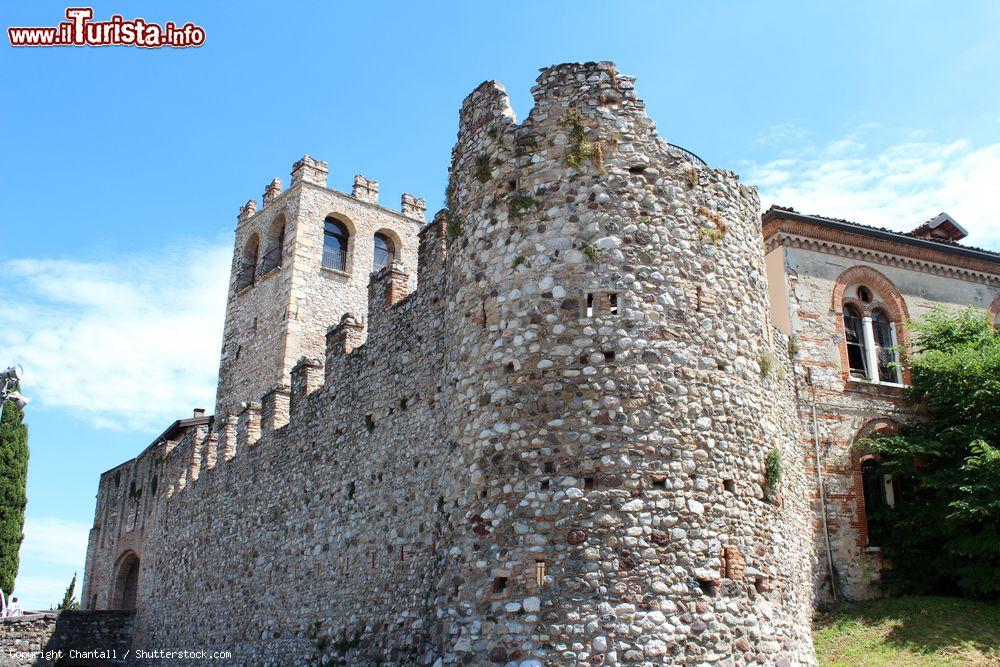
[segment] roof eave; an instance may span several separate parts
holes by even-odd
[[[960,246],[940,243],[885,230],[873,229],[851,223],[776,209],[770,209],[763,214],[762,219],[764,223],[777,219],[785,219],[815,224],[848,232],[910,245],[968,257],[1000,265],[1000,256]]]

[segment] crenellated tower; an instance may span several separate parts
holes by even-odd
[[[810,523],[795,431],[791,381],[783,374],[785,346],[769,325],[757,195],[731,172],[713,169],[659,138],[628,78],[606,62],[544,68],[533,91],[535,106],[523,123],[517,124],[502,85],[484,82],[464,102],[449,174],[449,265],[452,294],[447,313],[453,337],[447,375],[456,379],[448,423],[471,479],[463,497],[472,530],[462,548],[465,578],[452,604],[478,618],[516,617],[519,622],[465,625],[453,646],[500,664],[517,655],[544,661],[644,664],[765,661],[814,663],[810,639],[809,555]],[[765,481],[765,461],[771,451],[789,463],[781,485]]]
[[[246,406],[272,389],[289,385],[291,368],[300,357],[322,357],[327,328],[339,322],[347,311],[365,320],[369,274],[393,261],[416,272],[418,232],[425,219],[425,202],[407,193],[402,196],[401,212],[388,209],[378,204],[379,182],[356,174],[351,195],[327,187],[328,163],[305,156],[292,166],[290,189],[284,192],[277,178],[266,187],[259,210],[255,200],[248,201],[239,212],[228,297],[215,412],[221,421],[242,412]]]

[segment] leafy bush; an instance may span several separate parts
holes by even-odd
[[[1000,597],[1000,418],[1000,336],[983,312],[972,308],[955,314],[938,309],[911,325],[916,353],[909,359],[912,381],[910,396],[921,418],[901,427],[899,433],[872,438],[859,444],[880,454],[879,472],[892,475],[898,490],[894,506],[874,514],[883,553],[894,562],[883,578],[885,585],[897,591],[962,593],[976,597]]]

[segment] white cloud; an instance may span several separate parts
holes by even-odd
[[[7,358],[0,361],[21,363],[25,370],[24,392],[40,405],[64,409],[91,422],[96,427],[123,430],[157,430],[178,417],[187,416],[193,407],[213,407],[231,248],[221,245],[167,249],[156,254],[89,261],[54,259],[16,259],[3,263],[4,285],[0,289],[0,346]]]
[[[25,520],[24,530],[25,538],[20,549],[20,565],[14,592],[25,609],[47,609],[60,601],[74,573],[78,574],[75,592],[78,601],[81,593],[87,544],[90,528],[89,524],[52,517],[41,517],[35,518],[28,516]]]
[[[82,568],[85,558],[90,525],[86,523],[51,517],[43,517],[33,518],[29,516],[25,519],[24,532],[25,536],[20,553],[21,562],[37,562],[78,568]]]
[[[873,129],[865,125],[851,135],[818,148],[806,145],[791,150],[786,147],[775,159],[762,163],[752,163],[744,170],[747,182],[759,185],[763,209],[775,204],[792,207],[801,212],[846,219],[865,224],[907,231],[942,211],[948,212],[970,232],[966,244],[1000,249],[1000,207],[994,194],[1000,179],[1000,143],[977,147],[962,139],[947,143],[919,140],[921,133],[912,134],[912,141],[876,148],[869,147],[861,138]]]

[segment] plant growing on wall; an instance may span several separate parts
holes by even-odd
[[[1000,464],[1000,334],[983,310],[971,309],[953,313],[940,309],[909,325],[917,353],[909,359],[912,382],[908,397],[923,418],[903,425],[897,434],[877,436],[858,445],[880,455],[879,474],[892,474],[895,504],[872,513],[883,554],[893,560],[894,567],[883,574],[883,583],[892,590],[950,593],[957,591],[973,597],[1000,597]]]
[[[508,216],[513,220],[519,220],[527,213],[538,208],[539,202],[533,197],[529,195],[519,194],[512,194],[507,198]]]
[[[585,116],[579,109],[571,109],[566,112],[563,123],[569,133],[570,145],[566,153],[564,161],[567,166],[578,169],[589,160],[598,172],[604,173],[604,145],[601,141],[591,142],[585,137],[586,131],[584,123]]]
[[[776,448],[771,448],[767,453],[765,457],[765,468],[764,477],[767,488],[773,491],[777,489],[781,481],[783,470],[781,452]]]
[[[592,262],[597,263],[600,258],[600,250],[596,244],[587,241],[586,243],[582,244],[580,248],[581,252]]]
[[[0,423],[0,585],[6,597],[11,593],[19,567],[19,550],[23,537],[24,513],[26,505],[26,484],[29,455],[27,427],[24,423],[24,414],[14,401],[7,400]]]
[[[477,158],[476,162],[475,177],[482,183],[489,181],[492,175],[491,166],[491,160],[489,156],[485,154]]]

